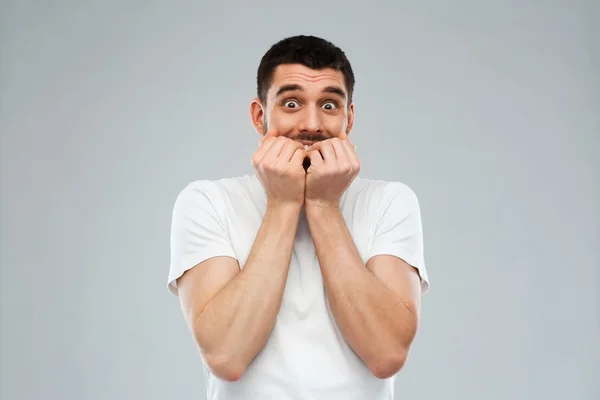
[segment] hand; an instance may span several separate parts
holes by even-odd
[[[341,133],[339,137],[326,140],[312,145],[308,153],[310,158],[311,164],[307,171],[305,205],[310,205],[339,207],[339,200],[342,194],[358,174],[360,170],[360,162],[355,151],[355,147],[351,142],[345,133]]]
[[[290,204],[301,207],[304,203],[306,180],[306,173],[303,167],[303,160],[307,156],[307,152],[302,144],[285,137],[275,137],[276,133],[272,130],[265,134],[260,143],[259,148],[252,157],[251,163],[267,193],[268,205],[275,206]]]

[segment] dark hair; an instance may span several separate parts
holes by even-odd
[[[324,39],[313,36],[299,35],[283,39],[276,43],[264,54],[259,65],[257,73],[257,95],[262,103],[266,104],[267,93],[272,83],[274,72],[277,66],[284,64],[301,64],[309,68],[317,70],[331,68],[342,72],[348,94],[348,105],[352,102],[355,80],[351,65],[344,52],[332,43]]]

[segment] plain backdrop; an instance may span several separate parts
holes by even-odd
[[[35,400],[205,399],[205,389],[200,357],[175,299],[167,291],[171,210],[178,192],[191,181],[241,175],[251,172],[250,159],[259,138],[250,125],[249,104],[255,93],[256,68],[267,47],[284,37],[301,33],[320,35],[345,49],[356,73],[356,125],[351,135],[363,164],[361,177],[406,182],[417,194],[421,203],[430,291],[423,299],[422,323],[407,364],[397,378],[397,399],[503,399],[600,399],[599,338],[600,73],[598,3],[593,1],[476,1],[330,2],[82,1],[2,1],[0,10],[1,252],[1,398]]]

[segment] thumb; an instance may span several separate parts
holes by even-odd
[[[261,144],[263,142],[270,137],[272,137],[276,136],[277,133],[275,129],[271,128],[265,133],[260,141]]]
[[[351,144],[354,150],[356,151],[356,145],[352,143],[352,142],[349,138],[347,134],[343,131],[342,131],[339,136],[339,139],[344,140],[345,140],[350,144]]]

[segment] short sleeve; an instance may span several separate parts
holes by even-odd
[[[422,295],[429,290],[429,280],[425,266],[422,222],[419,203],[416,194],[407,185],[397,182],[388,182],[384,188],[374,219],[374,230],[372,244],[368,259],[378,255],[393,255],[400,258],[418,270],[421,280]]]
[[[173,208],[170,237],[170,265],[168,277],[168,289],[172,295],[178,296],[177,279],[190,269],[207,259],[219,256],[227,256],[235,258],[234,250],[229,239],[229,235],[218,212],[223,203],[218,188],[214,182],[208,181],[196,181],[184,188],[177,197]]]

